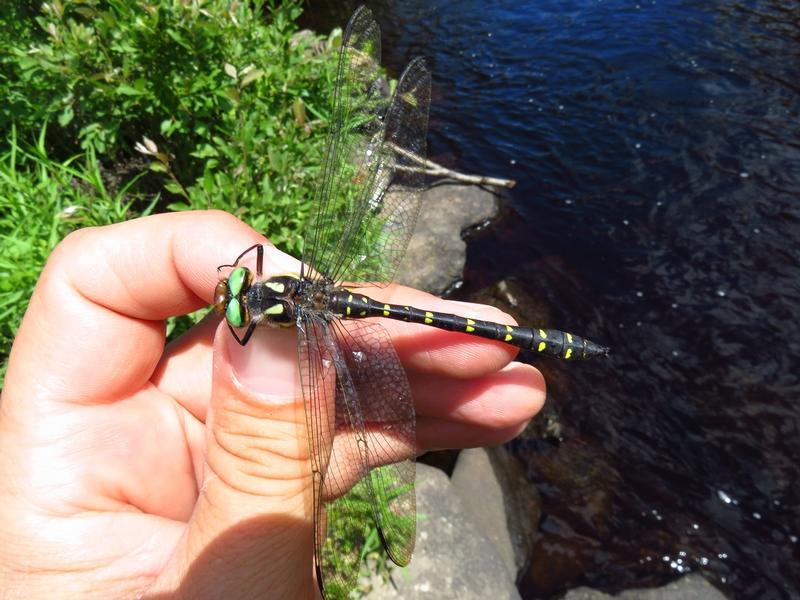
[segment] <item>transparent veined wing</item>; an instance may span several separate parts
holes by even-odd
[[[347,373],[359,402],[364,429],[368,464],[372,469],[368,480],[375,520],[385,547],[391,559],[401,567],[409,563],[415,543],[416,506],[414,489],[416,444],[416,421],[412,395],[406,374],[387,332],[379,323],[368,321],[343,321],[331,322]],[[345,411],[350,411],[350,403],[344,403],[341,408]]]
[[[430,95],[430,74],[423,59],[415,59],[406,67],[390,97],[380,70],[380,31],[369,10],[362,6],[353,16],[346,30],[340,54],[331,117],[330,133],[315,198],[315,207],[305,235],[303,261],[317,273],[338,281],[363,281],[381,284],[391,282],[415,227],[420,208],[420,195],[425,186],[424,175],[413,157],[423,157],[425,153]]]
[[[377,532],[391,559],[402,566],[408,563],[414,548],[416,517],[414,486],[415,466],[413,458],[415,451],[415,419],[411,394],[405,373],[385,330],[379,324],[363,321],[335,321],[330,324],[321,319],[310,318],[300,327],[299,352],[314,483],[315,539],[315,559],[318,580],[327,598],[345,597],[355,586],[364,547],[373,530]]]

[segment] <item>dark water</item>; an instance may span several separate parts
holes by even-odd
[[[624,1],[416,1],[370,3],[385,33],[384,61],[395,70],[418,53],[430,57],[435,85],[429,142],[431,157],[461,170],[518,179],[500,224],[474,236],[469,247],[465,292],[470,294],[505,278],[547,313],[547,325],[580,332],[614,348],[606,364],[541,365],[550,385],[550,414],[560,427],[543,436],[529,436],[511,445],[542,496],[543,510],[531,565],[519,583],[524,598],[554,597],[568,588],[585,584],[609,590],[662,583],[697,570],[732,598],[800,598],[800,181],[800,2]],[[327,8],[312,1],[313,18],[344,24],[356,2]]]

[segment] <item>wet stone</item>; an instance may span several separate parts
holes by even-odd
[[[465,263],[466,245],[461,233],[470,227],[483,223],[495,217],[499,206],[497,197],[489,191],[476,186],[448,183],[441,183],[428,189],[423,193],[421,214],[402,263],[395,278],[396,282],[439,295],[454,282],[462,278]]]
[[[420,599],[494,599],[499,600],[520,598],[513,577],[493,543],[475,526],[455,489],[446,475],[437,469],[420,464],[417,473],[417,510],[419,515],[416,548],[410,566],[392,571],[391,581],[375,588],[365,597],[373,600],[387,598]]]
[[[659,588],[651,588],[629,589],[615,595],[584,587],[571,590],[564,596],[564,600],[725,600],[725,595],[707,581],[699,574],[690,574],[676,581]]]
[[[527,564],[531,556],[534,537],[541,513],[540,500],[537,490],[526,480],[521,468],[502,446],[486,448],[475,448],[462,451],[451,478],[452,484],[458,492],[469,515],[483,534],[492,541],[510,573],[515,577]]]

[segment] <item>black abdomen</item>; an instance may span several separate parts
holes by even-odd
[[[450,331],[456,331],[504,342],[523,349],[550,356],[567,360],[579,360],[608,354],[608,349],[579,336],[556,330],[506,325],[487,321],[475,320],[455,315],[422,310],[414,307],[380,303],[366,296],[345,291],[335,293],[331,296],[328,307],[333,312],[344,318],[382,317],[427,325]]]

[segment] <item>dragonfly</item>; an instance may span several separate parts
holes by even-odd
[[[355,11],[344,33],[335,80],[328,137],[310,220],[305,233],[300,273],[265,278],[263,274],[263,245],[247,248],[232,264],[220,266],[214,302],[237,341],[246,346],[257,326],[296,327],[300,374],[313,475],[314,561],[318,584],[325,598],[343,598],[355,587],[364,544],[375,529],[389,558],[400,567],[409,564],[416,538],[415,460],[415,415],[409,382],[389,336],[377,317],[416,323],[500,341],[547,356],[576,361],[606,354],[607,349],[582,337],[557,330],[508,325],[377,301],[359,290],[389,285],[402,258],[419,215],[425,180],[415,158],[425,155],[432,75],[422,57],[410,61],[390,95],[380,68],[380,31],[369,9],[362,7]],[[255,271],[241,263],[255,253]]]

